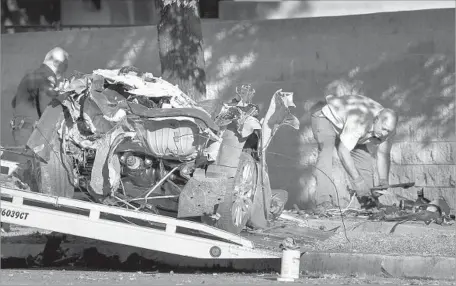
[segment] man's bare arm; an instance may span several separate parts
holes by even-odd
[[[358,142],[361,137],[365,134],[366,126],[361,122],[361,118],[355,114],[351,114],[347,116],[345,124],[343,129],[340,135],[340,142],[337,148],[338,154],[345,169],[349,175],[352,180],[358,180],[360,176],[350,152],[354,149]]]
[[[380,183],[380,185],[384,184],[388,184],[389,173],[390,169],[390,156],[392,144],[392,141],[390,137],[389,139],[380,144],[377,151],[377,167]]]
[[[357,180],[360,176],[360,175],[355,165],[354,161],[352,157],[349,149],[345,146],[343,142],[340,142],[338,147],[337,149],[339,157],[344,168],[347,172],[352,180]]]
[[[371,193],[369,188],[363,177],[362,177],[357,168],[351,154],[351,150],[353,150],[357,144],[360,138],[362,138],[366,133],[367,126],[366,125],[366,120],[360,120],[364,119],[355,114],[350,115],[352,116],[347,116],[345,124],[343,129],[340,135],[340,142],[337,149],[341,162],[349,176],[352,184],[358,196],[369,196]]]

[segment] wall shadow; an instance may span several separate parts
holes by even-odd
[[[355,76],[364,82],[367,94],[385,106],[396,110],[400,113],[399,129],[395,141],[417,141],[427,144],[433,141],[453,141],[455,133],[454,95],[455,87],[455,61],[454,54],[445,54],[436,52],[434,41],[421,41],[412,45],[404,52],[398,55],[387,56],[377,67],[370,67]]]

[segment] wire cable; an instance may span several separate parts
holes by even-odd
[[[312,166],[326,176],[331,182],[333,185],[336,192],[337,199],[338,203],[338,208],[340,212],[341,216],[341,220],[343,227],[344,231],[344,235],[347,241],[350,242],[351,242],[348,237],[346,227],[342,210],[340,206],[340,202],[339,193],[337,188],[334,182],[331,177],[324,172],[324,171],[319,168],[315,166]]]

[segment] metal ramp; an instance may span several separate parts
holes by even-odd
[[[203,259],[257,259],[280,258],[282,254],[255,247],[252,242],[244,238],[204,224],[131,210],[72,199],[51,196],[19,190],[0,180],[1,207],[1,222],[37,228],[120,244],[184,256]]]

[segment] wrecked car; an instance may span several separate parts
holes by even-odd
[[[72,198],[83,193],[86,199],[102,204],[175,217],[201,221],[232,233],[240,233],[244,227],[263,228],[281,213],[287,198],[286,190],[271,190],[265,157],[265,152],[274,134],[280,126],[287,125],[299,130],[299,121],[291,113],[288,107],[294,107],[293,94],[279,90],[273,95],[264,119],[258,119],[259,107],[251,102],[255,90],[246,85],[237,88],[235,97],[231,102],[219,104],[210,101],[196,102],[174,85],[149,73],[143,73],[133,67],[126,67],[119,70],[96,70],[89,74],[78,74],[73,77],[69,85],[45,110],[27,144],[36,158],[35,177],[36,191],[51,195]]]

